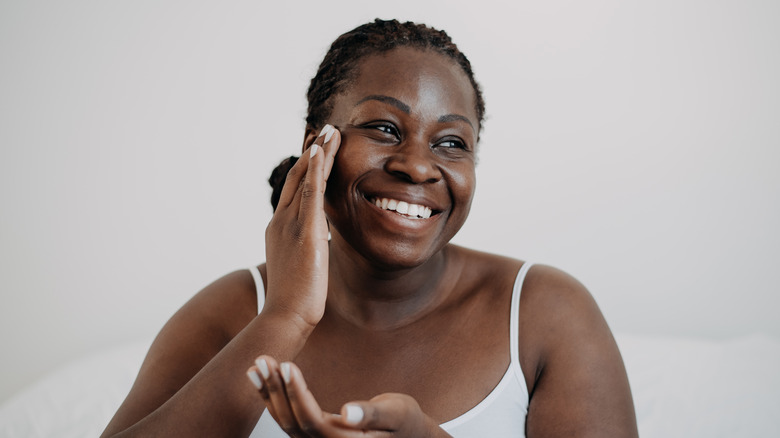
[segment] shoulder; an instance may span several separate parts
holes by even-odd
[[[199,331],[205,330],[214,334],[219,333],[227,342],[257,315],[257,289],[254,278],[248,269],[239,269],[222,276],[205,287],[191,298],[174,316],[171,321],[180,317],[198,325]],[[264,272],[264,265],[260,265],[261,276]]]
[[[521,308],[532,309],[534,314],[540,313],[545,316],[539,322],[548,325],[557,326],[558,322],[565,321],[574,322],[582,318],[601,317],[594,299],[585,286],[572,276],[562,270],[546,265],[534,264],[528,272],[524,281],[521,299]]]
[[[175,312],[159,332],[149,351],[150,357],[159,354],[168,357],[176,357],[175,351],[189,357],[195,355],[207,360],[221,349],[257,315],[257,300],[253,278],[248,269],[240,269],[227,274],[215,280],[194,295]]]
[[[552,345],[557,341],[565,340],[567,335],[575,334],[586,328],[608,330],[606,324],[594,298],[584,285],[572,276],[561,270],[547,265],[534,265],[527,274],[523,285],[520,310],[522,319],[533,324],[529,328],[536,332],[547,345]]]
[[[613,336],[595,300],[588,290],[572,276],[558,269],[543,265],[534,265],[527,274],[522,290],[519,314],[519,344],[520,358],[531,398],[528,421],[529,431],[557,430],[565,434],[583,436],[634,436],[636,428],[633,406],[624,365]]]
[[[600,338],[611,337],[609,329],[593,297],[583,284],[564,271],[547,265],[535,264],[529,270],[523,283],[519,310],[520,348],[522,355],[538,375],[549,359],[570,347],[570,344],[581,344],[596,335]]]
[[[160,406],[181,388],[256,316],[256,295],[254,282],[250,272],[244,269],[232,272],[217,279],[197,293],[178,310],[161,329],[151,346],[142,365],[134,384],[112,422],[117,421],[133,424]]]

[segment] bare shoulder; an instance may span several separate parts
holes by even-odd
[[[255,284],[251,273],[244,268],[224,275],[205,287],[184,304],[169,320],[161,330],[150,349],[147,362],[159,355],[170,361],[181,360],[185,357],[192,361],[195,372],[221,349],[257,315],[257,300]]]
[[[225,338],[226,343],[232,338],[257,315],[257,295],[255,282],[251,273],[246,269],[241,269],[227,274],[209,284],[195,295],[172,317],[170,322],[177,322],[180,317],[185,322],[197,324],[201,330],[206,329],[214,334],[218,333]],[[260,265],[261,271],[264,271],[264,265]]]
[[[130,392],[107,428],[106,433],[123,430],[155,410],[176,393],[244,327],[257,315],[257,301],[254,281],[249,270],[240,270],[228,274],[216,280],[197,293],[170,318],[160,331],[151,346]]]
[[[636,420],[625,368],[614,338],[593,296],[579,281],[561,270],[546,265],[534,265],[529,271],[523,284],[520,306],[519,348],[523,367],[531,396],[527,424],[529,438],[537,435],[554,436],[636,436]]]
[[[594,298],[584,285],[572,276],[561,270],[547,265],[534,265],[527,274],[523,286],[521,300],[522,319],[533,323],[534,327],[540,327],[547,342],[554,340],[567,331],[575,332],[587,325],[596,325],[603,329],[608,329]]]

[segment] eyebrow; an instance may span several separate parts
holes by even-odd
[[[356,103],[355,106],[357,106],[365,102],[370,100],[374,100],[389,104],[397,108],[407,114],[410,114],[411,110],[409,106],[397,99],[389,96],[381,95],[369,95]]]
[[[395,98],[384,95],[370,95],[363,98],[354,105],[357,106],[369,100],[374,100],[389,104],[397,108],[407,114],[410,114],[411,108],[406,104]],[[457,114],[449,114],[439,117],[438,122],[441,123],[446,123],[456,121],[463,121],[467,123],[474,129],[472,122],[467,117]]]
[[[467,123],[471,126],[472,130],[474,127],[470,120],[466,117],[461,115],[455,114],[447,114],[449,115],[444,115],[440,117],[439,116],[438,122],[441,123],[446,123],[456,121],[463,121]]]

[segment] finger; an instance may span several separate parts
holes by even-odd
[[[343,423],[354,428],[375,430],[394,431],[406,426],[418,419],[416,414],[421,412],[417,403],[412,397],[402,394],[383,394],[368,401],[361,401],[349,402],[342,407],[341,413]]]
[[[341,136],[340,131],[333,126],[330,137],[329,139],[327,135],[324,140],[325,142],[323,148],[325,155],[324,179],[326,180],[329,178],[335,159],[336,154],[337,154],[341,144]]]
[[[300,198],[300,204],[299,217],[306,218],[313,218],[315,213],[324,211],[324,194],[325,186],[324,167],[325,155],[319,142],[324,139],[319,138],[303,153],[309,161],[309,165],[300,187],[295,196],[294,203]]]
[[[265,380],[262,376],[260,371],[256,365],[254,365],[247,370],[247,375],[251,383],[256,387],[264,402],[266,408],[272,416],[272,417],[276,418],[276,413],[270,401],[270,396],[268,392],[267,388],[264,384],[264,380]]]
[[[326,124],[312,143],[302,154],[301,159],[308,159],[307,168],[305,174],[301,174],[298,180],[298,184],[289,205],[301,205],[301,198],[308,197],[314,195],[310,192],[304,192],[304,189],[308,190],[313,189],[311,185],[306,185],[307,177],[310,170],[315,166],[313,158],[323,155],[323,148],[327,141],[331,139],[335,130],[333,126]],[[322,166],[322,161],[319,160],[317,165]],[[324,193],[324,185],[320,188]],[[300,207],[297,213],[301,214]]]
[[[278,363],[271,356],[260,356],[256,361],[256,365],[259,371],[263,386],[261,393],[264,397],[269,412],[284,431],[291,436],[300,436],[295,417],[289,405]]]
[[[256,366],[251,366],[247,371],[247,375],[250,381],[256,388],[260,392],[263,388],[263,383],[258,370]]]
[[[293,201],[295,195],[307,171],[309,161],[307,157],[301,156],[288,172],[285,179],[277,206],[277,210],[289,206]]]
[[[303,433],[309,436],[322,436],[327,435],[326,431],[333,428],[326,425],[326,419],[332,416],[323,412],[313,395],[308,389],[302,374],[296,365],[288,362],[281,365],[282,373],[289,402],[298,425]]]

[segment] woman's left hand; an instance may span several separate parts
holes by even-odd
[[[347,403],[342,407],[340,415],[324,412],[308,388],[299,368],[294,364],[287,362],[279,364],[270,356],[260,356],[253,367],[248,372],[257,387],[257,381],[251,376],[254,372],[261,383],[259,391],[270,414],[287,434],[293,437],[336,437],[340,438],[363,437],[450,437],[439,425],[422,411],[418,403],[410,396],[404,394],[388,393],[379,395],[368,401],[356,401]]]

